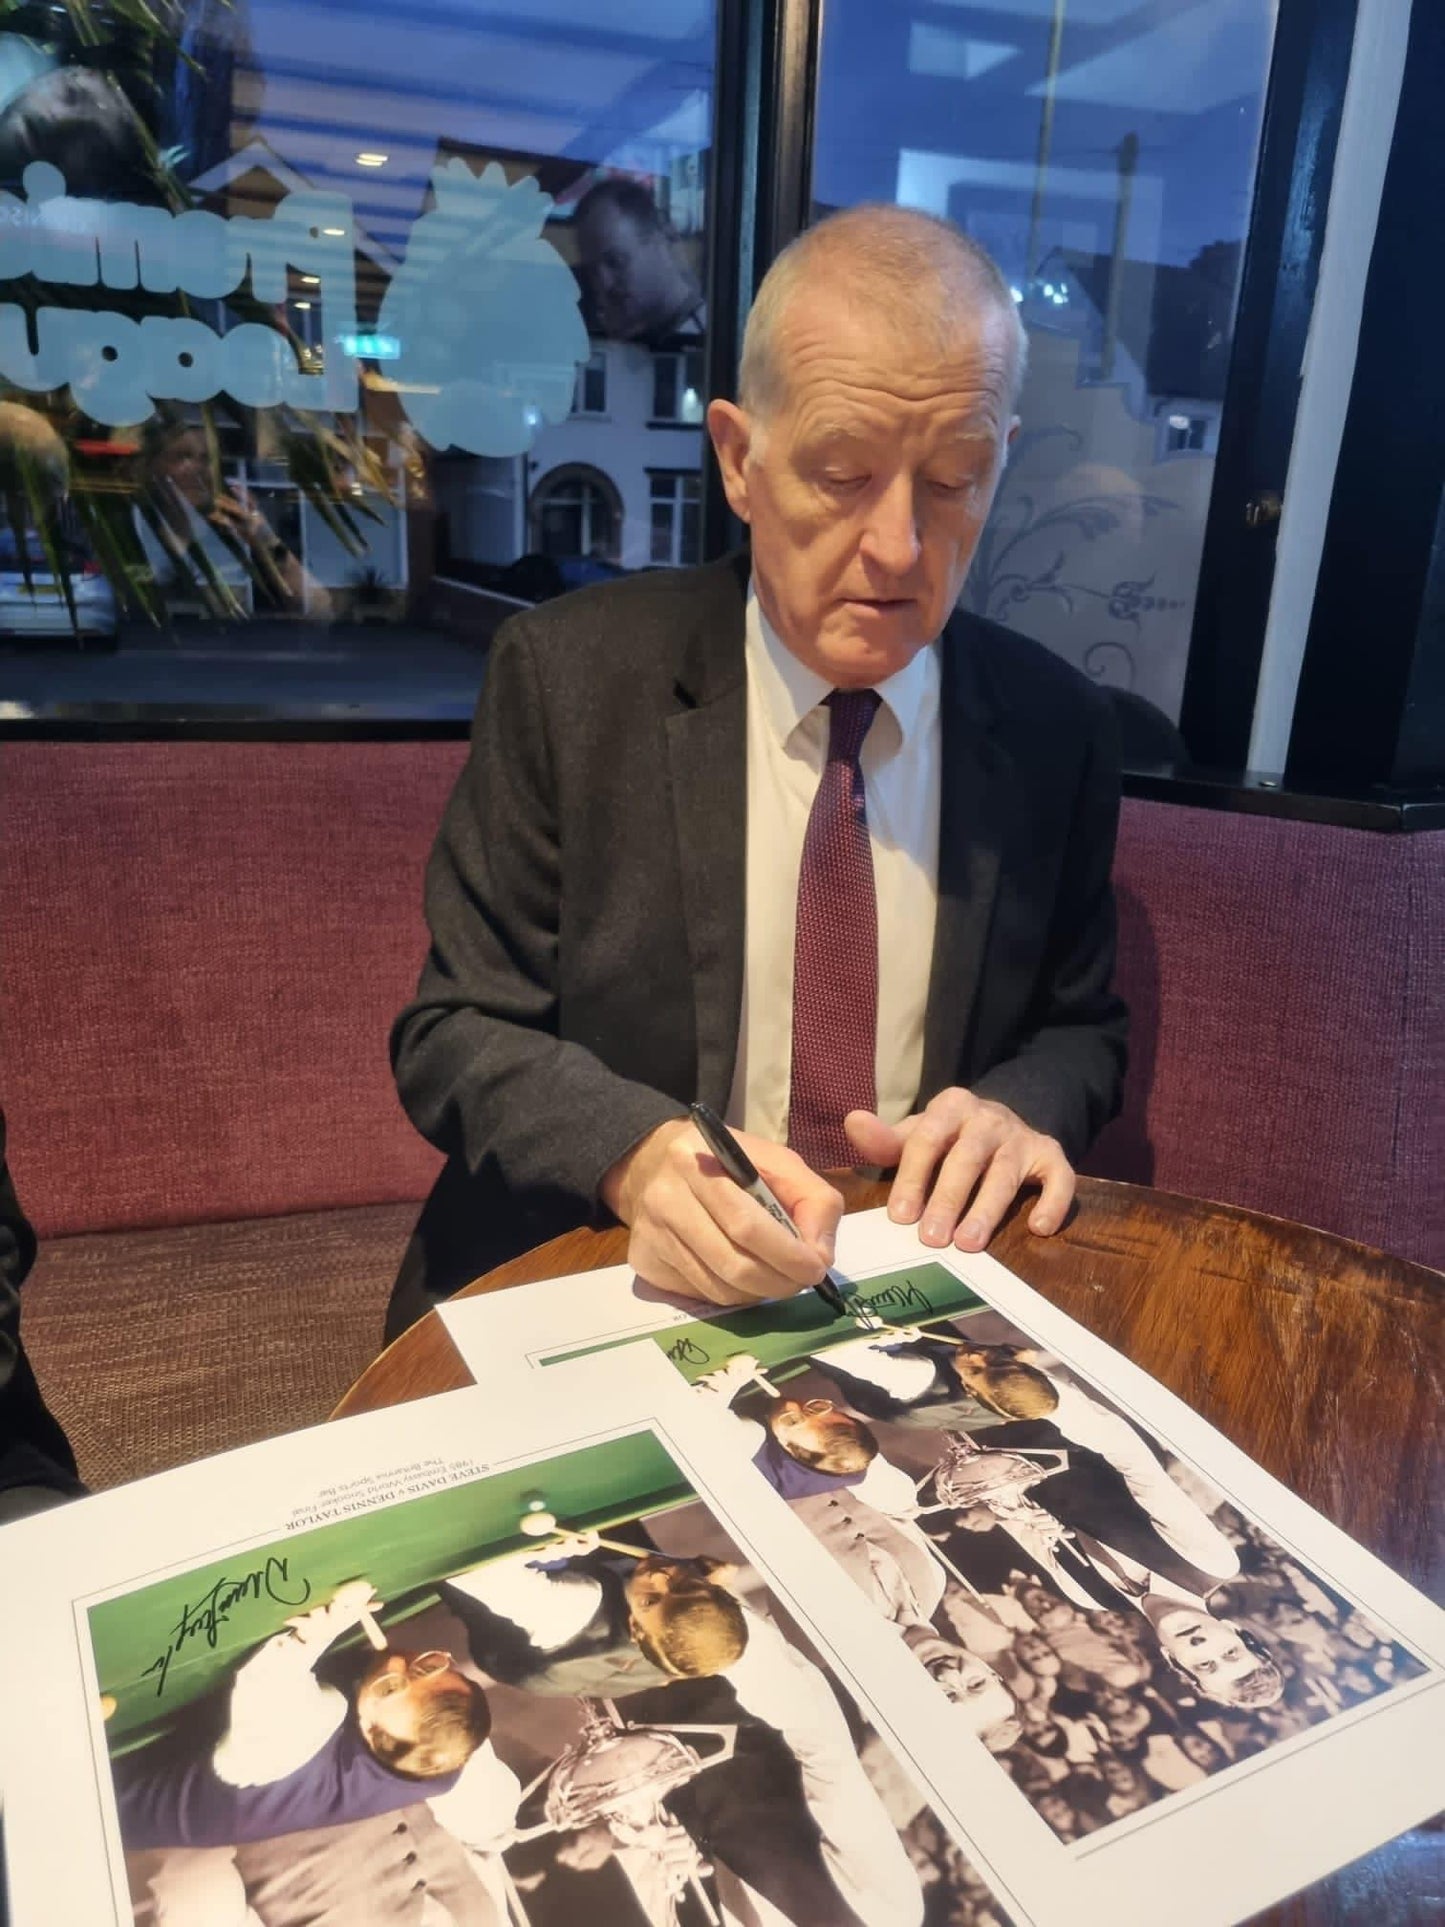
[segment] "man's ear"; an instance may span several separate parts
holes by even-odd
[[[1011,421],[1005,437],[1004,450],[1004,458],[1006,462],[1010,450],[1021,429],[1021,418],[1015,414]]]
[[[750,418],[736,403],[717,398],[709,404],[706,420],[709,433],[717,459],[727,501],[734,514],[744,523],[751,522],[747,468],[747,461],[754,431]]]

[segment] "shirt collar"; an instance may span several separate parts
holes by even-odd
[[[831,693],[833,685],[801,661],[785,645],[764,614],[750,584],[746,612],[745,635],[748,660],[769,726],[784,745],[797,727]],[[903,745],[907,747],[937,712],[939,683],[937,644],[921,649],[904,668],[877,685],[877,693],[895,721]]]

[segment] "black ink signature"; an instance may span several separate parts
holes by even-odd
[[[181,1653],[187,1642],[199,1637],[213,1650],[217,1644],[219,1631],[234,1608],[248,1600],[265,1597],[288,1606],[303,1606],[311,1595],[310,1581],[302,1577],[292,1582],[287,1558],[269,1555],[264,1566],[233,1579],[223,1575],[199,1602],[183,1604],[180,1617],[170,1634],[167,1649],[145,1668],[142,1677],[157,1675],[157,1697],[164,1693],[171,1661]],[[299,1586],[294,1596],[288,1588]]]
[[[888,1286],[875,1294],[865,1296],[859,1293],[860,1301],[870,1309],[877,1311],[900,1311],[919,1310],[930,1314],[933,1308],[929,1300],[918,1286],[909,1278],[899,1283]]]
[[[689,1337],[684,1336],[675,1341],[668,1349],[666,1354],[670,1361],[677,1365],[707,1363],[708,1354],[705,1348]]]

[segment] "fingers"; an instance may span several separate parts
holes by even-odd
[[[961,1126],[977,1102],[966,1091],[950,1090],[933,1099],[924,1111],[907,1120],[898,1128],[904,1140],[889,1200],[889,1215],[896,1223],[916,1223],[921,1216],[935,1169],[957,1140]]]
[[[844,1120],[844,1129],[861,1162],[890,1169],[899,1162],[906,1135],[899,1127],[886,1124],[874,1113],[860,1110],[849,1113]]]
[[[639,1275],[658,1288],[720,1305],[748,1304],[791,1294],[821,1280],[842,1208],[842,1198],[791,1151],[741,1133],[739,1141],[785,1209],[794,1215],[805,1235],[797,1238],[725,1174],[689,1124],[655,1132],[604,1179],[604,1197],[632,1226],[628,1258]]]
[[[1042,1193],[1030,1218],[1030,1227],[1043,1236],[1059,1229],[1075,1194],[1075,1176],[1058,1142],[1035,1131],[1006,1106],[955,1088],[938,1094],[923,1111],[897,1127],[904,1141],[889,1202],[889,1213],[895,1222],[919,1222],[921,1242],[939,1248],[952,1241],[962,1250],[983,1250],[1022,1187],[1038,1183]]]
[[[1076,1189],[1076,1176],[1061,1148],[1051,1140],[1044,1140],[1050,1151],[1036,1175],[1042,1178],[1041,1195],[1028,1220],[1030,1230],[1039,1235],[1051,1235],[1061,1228],[1072,1204]]]
[[[985,1246],[1018,1192],[1022,1175],[1017,1152],[1002,1145],[994,1154],[988,1164],[966,1217],[953,1236],[953,1241],[961,1250],[982,1250]]]

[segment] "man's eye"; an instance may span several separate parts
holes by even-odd
[[[868,481],[866,475],[855,473],[829,472],[823,475],[824,484],[831,489],[841,492],[857,491]]]

